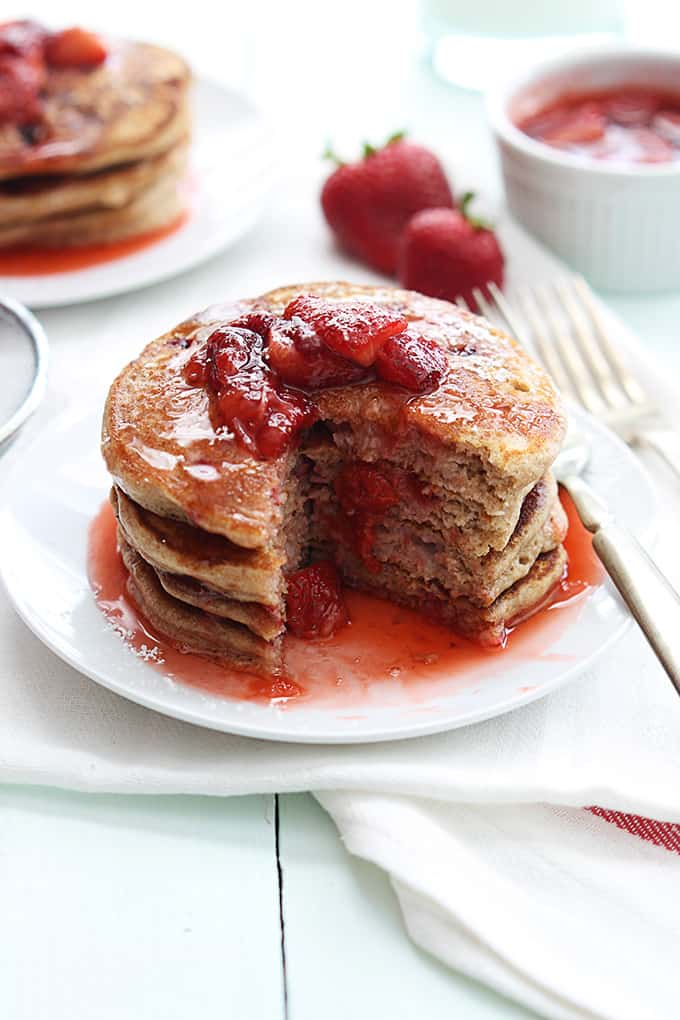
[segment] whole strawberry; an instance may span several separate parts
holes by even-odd
[[[472,292],[477,287],[488,297],[488,284],[492,282],[501,287],[503,280],[504,257],[495,234],[482,222],[470,217],[467,210],[473,194],[468,192],[463,198],[459,209],[439,208],[422,211],[412,218],[403,233],[399,261],[398,281],[406,288],[416,290],[429,296],[451,300],[462,297],[473,310],[477,310],[477,303]]]
[[[405,140],[402,132],[392,136],[381,149],[365,145],[362,159],[354,164],[342,164],[328,151],[327,156],[334,159],[338,166],[325,183],[321,196],[321,203],[326,220],[342,246],[349,252],[381,272],[392,274],[396,271],[400,238],[405,226],[415,213],[433,207],[454,207],[455,202],[439,159],[428,149]]]

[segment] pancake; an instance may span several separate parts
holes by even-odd
[[[79,175],[44,176],[16,178],[0,183],[0,229],[17,224],[28,226],[33,222],[85,211],[120,209],[160,180],[170,177],[176,180],[186,173],[188,145],[186,141],[181,141],[159,155],[114,167]]]
[[[281,639],[267,641],[254,634],[246,627],[202,611],[175,599],[166,593],[153,570],[127,543],[124,536],[119,532],[118,542],[121,555],[128,573],[128,591],[134,602],[152,626],[159,632],[171,638],[174,645],[186,652],[194,652],[238,670],[263,674],[275,674],[281,669]]]
[[[419,574],[445,583],[452,597],[469,596],[486,605],[527,572],[540,553],[549,551],[562,542],[566,531],[566,517],[559,501],[556,481],[550,471],[530,491],[523,501],[519,517],[511,538],[502,550],[490,550],[482,555],[478,555],[450,520],[451,499],[448,493],[429,487],[427,499],[408,498],[408,489],[396,506],[388,509],[375,529],[374,552],[377,561],[383,563],[395,560]],[[341,451],[334,443],[316,438],[313,442],[302,444],[301,455],[311,463],[309,496],[314,506],[311,522],[312,542],[321,555],[333,555],[333,542],[328,533],[328,518],[341,512],[333,486],[346,463]],[[384,461],[373,463],[378,470],[384,470]],[[394,479],[394,469],[389,469],[390,476]]]
[[[194,606],[208,613],[243,624],[252,632],[268,640],[276,637],[285,630],[285,621],[276,612],[256,603],[239,601],[225,596],[190,578],[155,570],[156,575],[165,591],[178,600]]]
[[[108,394],[102,426],[102,453],[114,481],[112,496],[126,562],[132,563],[136,599],[158,628],[188,648],[248,670],[247,655],[229,651],[233,627],[272,647],[270,665],[279,655],[286,622],[287,575],[321,559],[333,561],[344,583],[422,612],[483,644],[502,644],[508,627],[542,603],[564,574],[566,521],[550,466],[560,446],[566,423],[559,398],[549,378],[513,341],[481,319],[446,303],[403,290],[332,283],[280,289],[250,301],[210,307],[151,343],[115,380]],[[267,458],[232,432],[219,415],[204,353],[210,334],[252,309],[280,316],[289,300],[302,293],[320,296],[333,305],[348,300],[371,303],[405,318],[439,348],[443,374],[435,390],[422,396],[377,379],[307,392],[305,399],[315,412],[299,440]],[[278,385],[263,341],[247,331],[231,337],[225,358],[236,357],[248,398],[246,413],[257,413],[264,399],[251,373],[269,372],[267,386]],[[201,620],[190,637],[191,620]]]
[[[283,585],[282,569],[285,564],[285,555],[282,549],[278,551],[252,550],[237,546],[221,536],[206,534],[185,523],[162,517],[139,506],[116,487],[112,500],[117,518],[127,540],[154,568],[168,573],[192,578],[233,599],[242,602],[256,602],[274,609],[280,609]]]
[[[538,556],[528,572],[487,606],[483,608],[467,598],[452,599],[438,585],[427,582],[393,564],[384,564],[379,576],[371,572],[347,549],[343,549],[338,566],[345,582],[351,587],[384,597],[396,603],[423,613],[429,619],[435,619],[449,626],[461,635],[482,645],[497,646],[504,642],[508,629],[534,613],[545,601],[564,575],[568,557],[562,545],[552,550]]]
[[[109,55],[101,66],[85,72],[77,68],[48,68],[43,91],[44,100],[39,121],[32,132],[11,123],[0,124],[0,180],[31,175],[86,173],[156,156],[167,151],[187,137],[190,123],[188,97],[190,72],[182,58],[168,50],[149,44],[104,38]]]
[[[113,185],[105,197],[111,202],[114,196],[123,199],[126,188],[131,196],[121,205],[97,205],[78,211],[52,215],[26,222],[0,223],[0,247],[28,244],[46,248],[59,248],[108,243],[134,237],[139,237],[168,225],[179,219],[186,207],[185,186],[185,170],[186,150],[182,147],[146,185],[136,190],[135,185],[141,181],[121,180],[119,190]],[[43,191],[43,206],[49,201]],[[92,194],[92,203],[97,201]]]
[[[452,494],[452,519],[477,555],[504,548],[514,531],[525,496],[553,462],[565,432],[565,418],[553,384],[515,342],[481,319],[444,302],[398,289],[335,283],[284,288],[252,301],[212,307],[151,343],[115,380],[109,392],[103,420],[102,451],[111,475],[136,502],[160,514],[186,521],[246,547],[257,548],[267,544],[280,526],[280,492],[290,471],[291,453],[270,461],[257,460],[232,437],[213,425],[207,391],[187,384],[183,376],[184,365],[215,328],[248,307],[281,312],[289,298],[304,291],[332,301],[358,299],[399,310],[446,351],[450,369],[444,383],[434,394],[409,398],[397,387],[368,383],[322,391],[315,397],[320,416],[343,454],[370,461],[385,457]]]

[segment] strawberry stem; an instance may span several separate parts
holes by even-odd
[[[476,193],[472,191],[467,191],[462,196],[459,203],[459,210],[466,220],[476,229],[483,229],[488,230],[492,229],[490,224],[483,219],[472,215],[469,210],[469,206],[476,197]]]
[[[406,136],[406,131],[402,129],[402,130],[396,132],[389,136],[385,144],[387,146],[394,143],[402,141]]]
[[[403,130],[391,134],[381,148],[385,148],[390,145],[402,141],[406,136],[406,132]],[[364,141],[362,152],[362,157],[365,159],[376,154],[380,149],[372,144]]]
[[[340,159],[333,149],[330,142],[326,144],[326,145],[322,154],[322,159],[333,161],[338,168],[345,165],[344,161]]]

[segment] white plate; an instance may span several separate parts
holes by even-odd
[[[135,656],[105,620],[96,605],[86,575],[87,526],[108,493],[108,480],[98,449],[100,409],[86,413],[76,410],[50,422],[48,430],[26,450],[6,483],[8,498],[0,513],[0,572],[15,608],[34,633],[67,662],[106,687],[131,700],[161,712],[212,729],[268,739],[305,742],[366,742],[423,735],[466,725],[507,712],[544,695],[581,672],[622,634],[630,617],[609,584],[596,589],[574,609],[568,625],[553,644],[518,660],[501,655],[481,673],[459,673],[434,685],[409,687],[381,685],[358,694],[356,702],[348,707],[346,699],[282,707],[216,697],[170,679]],[[592,441],[592,475],[598,490],[616,511],[619,521],[640,537],[648,539],[656,516],[656,498],[650,480],[637,460],[616,437],[576,409],[573,416]]]
[[[192,182],[191,215],[183,226],[168,237],[133,254],[81,270],[34,276],[0,276],[0,291],[33,308],[68,305],[121,293],[152,284],[187,270],[217,253],[243,235],[258,220],[275,176],[267,122],[245,98],[210,80],[200,78],[193,86],[194,133],[191,154]]]

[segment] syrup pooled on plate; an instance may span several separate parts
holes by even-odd
[[[127,574],[116,546],[116,523],[109,501],[105,503],[90,526],[87,570],[97,605],[134,654],[145,660],[151,668],[178,682],[230,699],[291,706],[297,703],[322,702],[352,706],[395,683],[417,699],[434,685],[455,682],[457,676],[476,680],[495,668],[555,655],[550,649],[567,627],[577,619],[582,599],[603,581],[604,572],[592,548],[591,535],[582,527],[569,497],[562,493],[562,501],[570,522],[565,544],[569,559],[567,573],[536,613],[510,630],[504,648],[487,648],[475,645],[421,615],[381,599],[350,590],[344,593],[351,623],[329,637],[313,640],[296,638],[289,634],[285,637],[285,677],[267,678],[238,672],[175,648],[170,640],[154,632],[126,593]]]
[[[0,250],[0,276],[22,276],[49,275],[80,270],[116,260],[139,252],[174,234],[184,226],[190,214],[187,209],[173,223],[138,236],[118,241],[77,247],[52,249],[21,245]]]
[[[643,87],[628,86],[614,90],[583,94],[569,93],[536,113],[517,121],[517,127],[532,138],[556,148],[579,155],[618,163],[666,163],[680,159],[680,94],[666,93]]]

